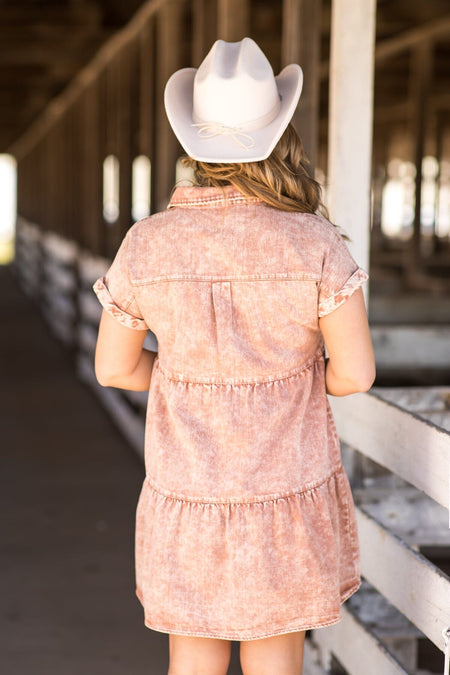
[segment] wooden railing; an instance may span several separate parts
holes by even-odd
[[[320,675],[333,672],[333,663],[338,662],[349,675],[421,675],[429,671],[417,670],[417,640],[426,637],[440,650],[444,650],[443,630],[450,626],[450,578],[419,551],[425,547],[443,551],[450,560],[450,531],[448,527],[450,446],[450,422],[450,388],[416,390],[417,398],[433,409],[423,413],[416,400],[416,413],[394,402],[400,398],[408,399],[408,390],[375,390],[370,393],[330,399],[343,448],[344,461],[353,484],[361,546],[363,587],[343,606],[343,620],[334,626],[314,631],[307,642],[304,675]],[[20,220],[18,224],[15,268],[23,288],[39,302],[54,334],[75,352],[79,376],[95,390],[117,425],[142,457],[143,448],[146,395],[100,387],[95,380],[93,366],[94,352],[101,307],[92,291],[92,284],[108,267],[109,261],[89,253],[59,236],[43,232],[35,225]],[[149,334],[147,347],[157,348]],[[439,420],[441,428],[429,420]]]
[[[331,403],[341,441],[359,452],[359,457],[367,458],[392,473],[378,472],[378,478],[370,478],[367,485],[355,490],[358,526],[361,545],[361,562],[362,576],[371,586],[361,588],[359,602],[351,601],[344,606],[342,622],[332,627],[314,632],[308,654],[310,672],[322,672],[330,667],[333,657],[352,675],[369,675],[414,674],[418,672],[416,641],[422,634],[443,651],[445,647],[443,631],[450,626],[450,578],[436,565],[419,552],[421,546],[450,549],[450,533],[448,526],[450,448],[450,434],[426,419],[384,399],[382,389],[375,393],[357,394],[343,398],[332,398]],[[358,610],[358,605],[364,605],[364,594],[372,605],[372,613],[365,611],[365,621]],[[387,619],[395,624],[390,630],[384,629],[380,622]],[[378,604],[373,602],[374,588],[377,592]],[[391,487],[385,488],[390,479]]]

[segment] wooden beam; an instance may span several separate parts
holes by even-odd
[[[82,100],[80,97],[67,113],[70,121],[70,149],[71,165],[69,174],[70,188],[69,197],[73,211],[72,216],[69,221],[69,234],[76,238],[83,246],[87,247],[87,241],[84,240],[85,232],[85,226],[81,227],[78,213],[84,213],[84,179],[81,168],[84,164],[84,131],[83,126],[84,118]]]
[[[44,178],[41,187],[41,194],[39,200],[39,218],[36,222],[45,229],[57,229],[57,224],[55,221],[55,178],[57,174],[55,171],[55,160],[56,156],[54,152],[55,146],[55,126],[53,126],[46,137],[41,160],[43,164],[44,170],[43,174]]]
[[[193,0],[192,7],[192,19],[193,23],[192,34],[192,66],[198,67],[216,39],[217,13],[217,7],[216,3],[209,0]]]
[[[449,505],[449,482],[450,434],[393,403],[383,400],[379,395],[371,394],[355,394],[345,397],[330,397],[330,404],[334,415],[339,436],[341,440],[383,466],[422,491],[447,509]]]
[[[382,40],[376,44],[375,53],[375,64],[378,65],[403,52],[419,45],[424,42],[437,42],[445,38],[450,35],[450,15],[446,16],[403,32],[393,37]],[[330,64],[325,60],[320,67],[320,75],[321,79],[327,78],[329,74]]]
[[[347,606],[342,606],[342,622],[327,628],[313,631],[313,641],[319,645],[323,653],[332,652],[350,675],[373,675],[410,675],[370,629],[369,630]]]
[[[377,44],[375,56],[375,60],[377,65],[391,58],[401,52],[431,41],[435,42],[447,38],[450,34],[450,14],[406,31],[397,36],[384,40]]]
[[[139,9],[128,24],[120,31],[116,33],[99,51],[89,64],[81,71],[67,88],[46,107],[42,114],[30,127],[23,136],[8,149],[9,153],[19,159],[29,152],[47,132],[55,119],[68,109],[90,83],[97,78],[114,56],[118,55],[124,46],[136,38],[149,18],[158,12],[160,8],[164,6],[168,0],[150,0]]]
[[[83,218],[79,220],[78,227],[84,231],[84,241],[91,252],[97,254],[101,253],[103,248],[103,165],[102,140],[101,127],[102,123],[101,114],[101,98],[100,83],[96,81],[83,95],[83,128],[82,137],[78,140],[83,144],[82,167],[73,167],[72,171],[82,169],[84,206],[83,211]]]
[[[404,121],[408,119],[411,111],[408,102],[400,102],[400,103],[389,105],[375,106],[374,111],[374,124],[387,124],[399,121]]]
[[[117,155],[118,119],[118,87],[117,70],[115,61],[111,61],[103,73],[104,79],[106,106],[105,129],[105,151],[106,155],[113,154]]]
[[[319,75],[320,59],[321,13],[321,0],[283,0],[282,66],[292,63],[297,63],[301,65],[304,75],[303,88],[299,104],[293,118],[293,122],[301,138],[306,155],[310,161],[310,171],[313,176],[317,158],[320,74]]]
[[[0,53],[0,67],[13,68],[19,66],[26,66],[35,67],[57,64],[61,62],[70,65],[77,63],[84,66],[88,57],[92,57],[100,46],[113,34],[113,30],[87,31],[85,27],[76,27],[63,29],[54,27],[54,34],[44,39],[37,36],[32,39],[27,39],[22,35],[21,37],[13,31],[3,37],[0,30],[0,39],[3,47]]]
[[[139,90],[139,152],[145,154],[151,159],[154,151],[153,142],[154,113],[155,79],[155,42],[156,38],[155,31],[155,19],[151,17],[141,31],[139,38],[139,75],[140,79]]]
[[[416,168],[415,187],[414,228],[408,252],[408,256],[406,260],[406,279],[413,281],[421,267],[421,217],[422,195],[422,163],[424,154],[428,107],[428,97],[431,85],[431,79],[433,66],[432,61],[432,44],[428,42],[423,42],[415,47],[411,55],[410,80],[410,108],[411,138],[413,145],[413,160]]]
[[[356,3],[352,0],[334,0],[332,6],[330,92],[328,168],[328,203],[331,219],[343,228],[351,239],[349,247],[354,257],[363,268],[368,269],[369,260],[371,165],[374,66],[373,62],[375,38],[375,0],[368,0],[364,3]]]
[[[232,42],[241,40],[249,34],[250,20],[250,0],[218,0],[217,34],[219,39]]]
[[[418,325],[414,326],[402,325],[385,325],[377,323],[371,326],[371,335],[374,348],[377,367],[380,371],[406,371],[413,372],[419,369],[439,371],[445,371],[450,369],[450,327],[446,325]],[[415,314],[419,316],[419,304],[415,305],[416,309]],[[450,288],[447,280],[447,284],[442,287],[443,291]],[[402,321],[397,315],[397,322]]]
[[[74,233],[79,225],[79,205],[76,205],[73,193],[73,175],[77,169],[74,165],[73,156],[73,150],[74,140],[72,131],[73,127],[73,117],[68,113],[61,118],[59,124],[61,125],[64,148],[64,163],[62,167],[63,183],[63,193],[62,218],[65,224],[65,231],[68,239],[74,239]]]
[[[24,10],[23,6],[15,7],[10,4],[6,7],[0,5],[0,26],[16,26],[21,29],[32,30],[35,32],[41,32],[45,36],[48,30],[54,27],[61,29],[66,28],[70,29],[79,26],[99,25],[101,22],[101,11],[98,5],[94,3],[68,3],[58,6],[59,5],[48,6],[44,9],[31,3],[27,3],[29,6]]]
[[[152,16],[139,34],[139,75],[140,79],[139,88],[139,125],[137,148],[138,154],[142,154],[148,157],[150,161],[150,209],[151,209],[154,197],[157,171],[155,164],[155,127],[156,123],[155,106],[156,76],[156,19]]]
[[[361,544],[361,571],[363,576],[443,652],[444,650],[444,640],[441,632],[449,626],[450,580],[444,573],[423,556],[415,551],[364,511],[357,507],[358,530]]]
[[[133,94],[135,93],[134,83],[136,76],[136,52],[137,42],[127,44],[122,51],[120,58],[115,61],[117,84],[118,115],[117,122],[117,155],[119,162],[119,218],[116,233],[121,241],[132,223],[132,163],[135,152],[135,136],[136,122],[134,113],[136,109],[132,101],[137,100]]]
[[[182,21],[183,3],[176,0],[168,0],[158,13],[157,20],[157,43],[158,57],[156,77],[155,108],[156,113],[155,128],[156,132],[155,151],[153,169],[157,172],[152,203],[152,211],[159,211],[166,207],[170,194],[175,182],[175,167],[178,156],[184,154],[170,126],[165,112],[164,101],[164,91],[167,80],[180,66],[181,58],[180,50],[183,25]]]

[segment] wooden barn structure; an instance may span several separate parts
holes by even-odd
[[[331,673],[416,675],[434,672],[420,660],[421,643],[434,645],[438,654],[445,651],[444,631],[450,627],[450,538],[448,528],[450,437],[450,299],[450,13],[447,1],[383,0],[157,0],[129,3],[129,14],[105,27],[101,18],[120,4],[103,0],[47,2],[46,14],[34,15],[26,30],[30,51],[8,40],[3,62],[30,69],[46,62],[46,85],[37,96],[32,77],[19,105],[35,112],[31,116],[0,113],[0,149],[13,155],[17,163],[17,224],[15,269],[23,288],[37,300],[55,334],[72,351],[79,375],[95,389],[133,445],[142,449],[145,396],[99,389],[93,378],[93,353],[100,310],[90,286],[105,269],[135,218],[164,209],[176,181],[185,179],[178,164],[182,151],[170,129],[163,107],[163,90],[168,77],[181,66],[198,66],[216,38],[234,41],[248,35],[257,40],[277,72],[289,62],[302,64],[306,85],[294,119],[317,177],[323,179],[332,219],[349,233],[354,257],[371,272],[369,308],[380,377],[374,392],[332,401],[345,458],[355,491],[363,553],[364,587],[346,607],[341,625],[314,632],[307,644],[305,675]],[[0,10],[1,30],[7,37],[8,21],[18,30],[18,11],[26,18],[30,3],[20,1]],[[14,71],[0,71],[11,108],[18,102]],[[414,388],[379,387],[396,383]],[[48,34],[54,47],[46,52]]]

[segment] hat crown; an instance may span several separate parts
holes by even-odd
[[[198,122],[212,122],[234,127],[243,127],[247,124],[266,118],[269,114],[277,115],[280,103],[279,94],[271,65],[257,44],[250,38],[245,38],[239,42],[231,43],[220,40],[216,41],[195,75],[193,97],[193,118]]]
[[[301,93],[303,76],[300,66],[296,64],[288,64],[275,78],[271,65],[257,44],[251,38],[244,38],[241,42],[231,43],[218,39],[198,69],[192,68],[182,68],[171,75],[165,87],[164,102],[168,118],[174,132],[186,153],[197,161],[228,163],[252,162],[267,159],[292,118]]]

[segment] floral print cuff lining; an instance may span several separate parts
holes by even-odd
[[[368,278],[368,274],[362,269],[358,268],[350,277],[342,288],[332,295],[326,297],[321,301],[319,302],[318,313],[319,318],[320,318],[330,313],[344,303],[354,292],[356,290],[366,282]]]
[[[129,328],[137,330],[148,330],[148,327],[144,320],[129,313],[121,308],[112,297],[107,287],[105,277],[101,277],[94,284],[93,288],[101,304],[106,311],[123,325]]]

